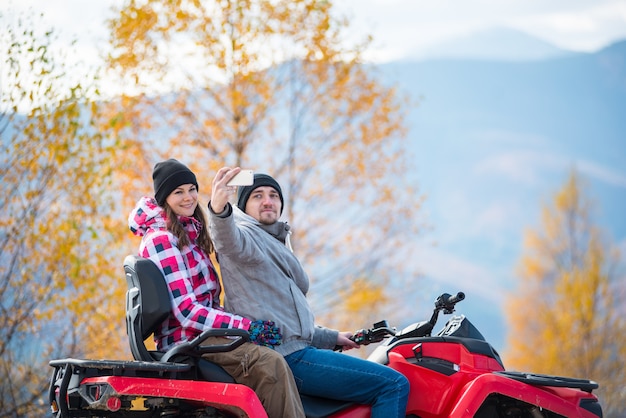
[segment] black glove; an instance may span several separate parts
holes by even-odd
[[[274,321],[259,320],[251,322],[249,330],[251,342],[255,344],[272,348],[282,343],[282,335],[279,327],[276,327]]]

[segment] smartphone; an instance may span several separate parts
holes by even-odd
[[[247,186],[252,185],[254,180],[253,177],[253,170],[241,170],[238,174],[233,177],[227,184],[229,186]]]

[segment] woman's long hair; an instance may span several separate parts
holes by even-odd
[[[190,245],[189,237],[178,217],[166,201],[163,206],[164,207],[167,223],[168,230],[178,239],[178,244],[179,250]],[[198,204],[195,209],[193,217],[201,223],[202,227],[199,232],[196,244],[208,255],[214,252],[214,247],[210,237],[205,215],[201,208],[201,204]]]

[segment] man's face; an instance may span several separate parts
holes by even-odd
[[[282,206],[279,194],[273,187],[265,186],[260,186],[253,190],[246,204],[245,213],[251,216],[263,224],[270,225],[278,221],[281,211]]]

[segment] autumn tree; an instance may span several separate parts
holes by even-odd
[[[4,13],[0,14],[3,29],[0,33],[1,80],[0,103],[0,379],[0,416],[13,417],[43,416],[47,408],[42,401],[52,369],[47,365],[51,358],[97,354],[102,348],[120,353],[114,347],[124,326],[123,317],[111,315],[110,306],[124,303],[110,297],[120,283],[124,285],[119,259],[112,263],[110,246],[120,225],[110,216],[113,198],[109,188],[112,157],[117,145],[104,135],[98,126],[95,77],[79,76],[76,68],[67,66],[61,51],[54,49],[56,37],[53,30],[48,30],[31,14]]]
[[[556,193],[552,202],[543,209],[541,226],[527,233],[524,253],[520,265],[520,280],[518,288],[508,301],[507,310],[509,323],[508,350],[505,357],[508,368],[550,374],[592,379],[600,383],[599,394],[606,417],[624,416],[626,412],[626,322],[621,302],[624,295],[624,281],[616,269],[619,258],[604,242],[597,226],[593,223],[591,202],[579,176],[573,171],[562,189]]]
[[[128,0],[110,22],[112,51],[109,61],[111,71],[119,77],[124,105],[119,124],[129,126],[125,114],[133,114],[132,135],[138,143],[136,156],[142,165],[150,166],[159,159],[174,157],[181,159],[200,175],[200,193],[207,192],[216,169],[223,165],[238,166],[272,174],[282,183],[286,197],[285,216],[293,225],[296,250],[312,276],[312,293],[320,313],[343,306],[338,289],[348,289],[356,278],[381,283],[388,277],[406,277],[414,266],[406,266],[406,241],[419,232],[420,197],[415,184],[409,184],[405,174],[411,158],[406,151],[404,118],[409,101],[379,79],[374,66],[364,64],[362,57],[372,39],[368,37],[348,46],[345,40],[349,21],[334,16],[331,0],[242,0],[202,1]],[[146,184],[150,183],[148,170],[138,174]],[[358,317],[354,326],[362,326]]]

